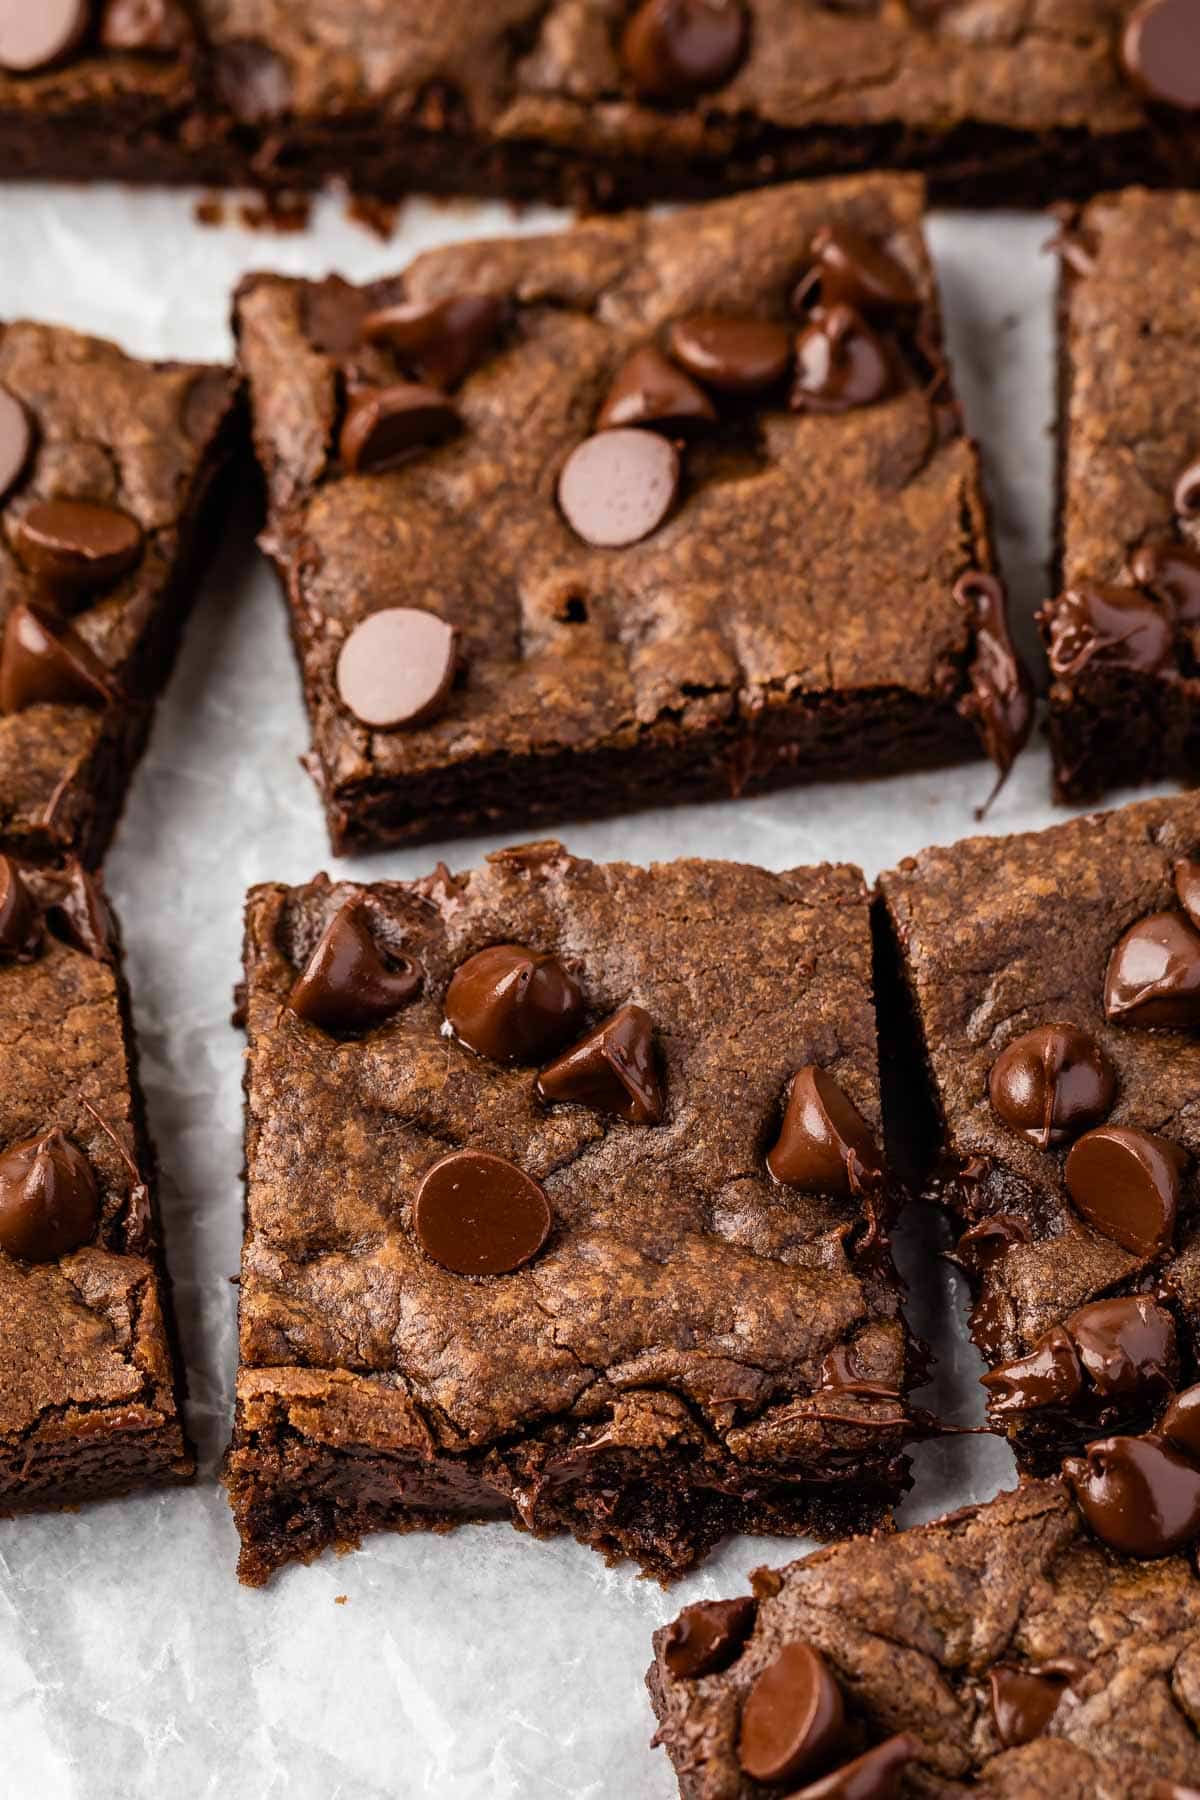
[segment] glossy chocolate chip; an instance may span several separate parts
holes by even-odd
[[[33,426],[30,414],[22,403],[6,388],[0,385],[0,502],[10,492],[20,479],[28,463],[33,441]]]
[[[834,1079],[816,1065],[808,1065],[797,1073],[790,1084],[780,1135],[765,1160],[776,1180],[805,1192],[849,1196],[877,1191],[882,1184],[882,1165],[876,1141],[870,1127]]]
[[[474,954],[457,969],[446,992],[445,1016],[458,1039],[477,1054],[501,1062],[535,1063],[567,1042],[583,1023],[584,999],[577,982],[555,956],[514,944],[497,944]]]
[[[1058,1707],[1068,1683],[1066,1675],[1036,1673],[1001,1664],[992,1670],[990,1677],[992,1715],[1000,1742],[1006,1748],[1012,1748],[1032,1741],[1042,1735]]]
[[[54,936],[97,961],[108,963],[114,962],[117,934],[113,916],[97,879],[75,862],[53,877],[42,900],[46,924]]]
[[[1065,1164],[1065,1182],[1077,1211],[1096,1229],[1136,1256],[1151,1257],[1169,1245],[1174,1231],[1186,1154],[1176,1143],[1137,1128],[1107,1125],[1085,1134],[1074,1145]]]
[[[844,1708],[839,1686],[819,1652],[804,1642],[786,1643],[753,1681],[742,1707],[736,1758],[745,1774],[762,1783],[780,1783],[800,1778],[827,1763],[837,1747],[844,1725]]]
[[[706,393],[683,371],[651,345],[633,352],[620,367],[597,418],[597,430],[631,426],[660,426],[676,430],[713,422],[718,414]]]
[[[968,670],[971,691],[959,703],[960,713],[974,721],[986,753],[999,773],[998,789],[1030,736],[1035,717],[1033,682],[1015,647],[1009,623],[1007,594],[998,577],[982,571],[970,570],[958,579],[952,595],[969,617],[973,628],[973,655]]]
[[[668,1628],[664,1639],[662,1657],[667,1669],[675,1677],[692,1680],[729,1667],[739,1653],[754,1626],[758,1603],[752,1596],[726,1601],[699,1602],[684,1608],[680,1615]]]
[[[846,305],[814,308],[809,323],[796,339],[796,373],[789,400],[793,410],[838,413],[874,404],[894,391],[893,369],[883,343],[856,310]]]
[[[1141,1394],[1156,1387],[1169,1387],[1178,1370],[1175,1324],[1170,1313],[1147,1295],[1135,1295],[1092,1302],[1070,1315],[1063,1323],[1079,1354],[1081,1364],[1093,1388],[1104,1398]]]
[[[1200,624],[1200,554],[1183,545],[1167,542],[1140,546],[1130,559],[1130,571],[1135,582],[1151,591],[1171,613],[1178,624],[1187,625]]]
[[[1173,491],[1173,503],[1175,512],[1186,521],[1200,516],[1200,458],[1185,467],[1176,480]]]
[[[740,65],[746,50],[748,21],[743,0],[644,0],[626,25],[621,41],[621,60],[637,93],[643,98],[678,103],[724,84]]]
[[[1025,1033],[1005,1048],[990,1071],[988,1087],[991,1104],[1000,1118],[1043,1148],[1065,1142],[1070,1137],[1106,1118],[1115,1098],[1116,1077],[1110,1061],[1092,1036],[1069,1024],[1051,1022]]]
[[[791,336],[785,325],[759,319],[716,313],[697,313],[674,321],[668,329],[668,347],[671,357],[694,377],[720,392],[742,396],[762,393],[782,380],[791,362]]]
[[[71,500],[53,500],[35,503],[13,526],[11,536],[20,561],[50,587],[81,595],[109,587],[140,561],[144,538],[139,523],[117,507]]]
[[[574,1102],[637,1125],[656,1125],[663,1117],[664,1099],[655,1060],[653,1023],[647,1011],[635,1004],[626,1004],[540,1072],[537,1084],[538,1095],[547,1103]]]
[[[868,236],[847,224],[826,224],[815,234],[810,247],[814,267],[799,285],[792,299],[796,311],[806,311],[809,297],[816,290],[823,306],[845,305],[864,313],[891,313],[909,310],[919,303],[920,296],[910,273],[899,261]]]
[[[1173,885],[1180,904],[1192,924],[1200,929],[1200,859],[1192,856],[1178,859],[1172,869]]]
[[[1089,1444],[1084,1456],[1065,1460],[1063,1468],[1084,1518],[1097,1537],[1117,1551],[1142,1558],[1162,1557],[1183,1548],[1200,1533],[1200,1466],[1155,1434],[1140,1437],[1115,1436]]]
[[[1166,1410],[1159,1425],[1159,1434],[1167,1439],[1173,1447],[1189,1457],[1200,1466],[1200,1386],[1192,1386],[1176,1396]]]
[[[0,854],[0,960],[26,959],[35,953],[42,940],[42,929],[40,912],[23,878],[18,864],[10,857]]]
[[[481,359],[494,340],[504,314],[504,302],[496,296],[460,294],[432,302],[403,302],[368,313],[361,326],[362,339],[370,343],[387,345],[422,380],[441,390],[455,387]]]
[[[899,1794],[904,1770],[919,1756],[920,1741],[910,1734],[899,1734],[868,1750],[860,1756],[840,1766],[824,1777],[791,1793],[787,1800],[894,1800]]]
[[[91,0],[0,0],[0,69],[19,74],[30,73],[49,67],[70,57],[82,44],[91,24]]]
[[[55,1129],[13,1146],[0,1157],[0,1251],[27,1262],[44,1264],[67,1254],[94,1238],[99,1216],[99,1195],[89,1162],[59,1129]]]
[[[286,1005],[300,1017],[329,1033],[365,1030],[378,1025],[415,999],[423,984],[420,969],[406,958],[387,964],[377,948],[361,903],[351,898],[334,915],[289,994]]]
[[[568,524],[585,543],[604,548],[624,548],[649,536],[665,521],[675,503],[681,472],[679,455],[673,444],[659,434],[630,428],[600,431],[577,446],[564,463],[558,482],[558,503]]]
[[[955,1247],[954,1257],[972,1273],[979,1275],[1005,1256],[1014,1245],[1031,1241],[1031,1232],[1025,1222],[1015,1215],[996,1214],[977,1223],[962,1234]]]
[[[385,472],[400,465],[416,452],[443,442],[457,430],[461,422],[455,406],[439,389],[416,383],[397,383],[385,388],[361,390],[350,400],[340,435],[340,454],[348,470],[363,474]]]
[[[413,1225],[419,1244],[436,1263],[457,1274],[482,1276],[508,1274],[531,1260],[544,1246],[552,1224],[549,1202],[540,1184],[505,1158],[486,1152],[466,1150],[451,1153],[433,1165],[422,1178],[414,1206]]]
[[[38,607],[22,603],[14,606],[8,614],[0,658],[0,714],[11,714],[39,704],[100,706],[108,700],[113,689],[107,672],[84,639],[72,627]]]
[[[173,53],[192,42],[193,33],[186,15],[176,0],[107,0],[101,19],[100,41],[105,49],[123,52],[159,55]]]
[[[458,669],[458,635],[456,629],[429,611],[408,607],[392,607],[370,614],[353,628],[340,651],[335,672],[339,698],[361,723],[377,730],[403,729],[428,721],[444,709]]]
[[[1162,912],[1140,919],[1123,934],[1110,956],[1105,976],[1104,999],[1106,1014],[1113,1022],[1130,1026],[1192,1028],[1200,1024],[1200,931],[1180,912]]]
[[[1157,672],[1174,659],[1174,624],[1161,607],[1135,587],[1090,585],[1069,590],[1046,608],[1041,616],[1048,636],[1048,658],[1053,675],[1062,678],[1072,677],[1093,661],[1146,674]]]
[[[1125,24],[1120,45],[1121,62],[1126,73],[1137,88],[1152,101],[1183,112],[1200,111],[1200,39],[1195,0],[1142,0]]]
[[[1083,1387],[1083,1374],[1076,1348],[1068,1334],[1056,1326],[1046,1333],[1028,1355],[1000,1365],[980,1378],[988,1393],[988,1407],[993,1414],[1001,1416],[1054,1406],[1065,1406],[1077,1397]]]

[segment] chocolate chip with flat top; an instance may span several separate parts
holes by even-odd
[[[1142,1257],[1155,1256],[1172,1241],[1187,1154],[1176,1143],[1137,1128],[1105,1125],[1083,1135],[1074,1145],[1065,1163],[1065,1182],[1075,1207],[1087,1222],[1132,1254]]]
[[[116,507],[74,500],[51,500],[36,503],[14,523],[11,534],[16,552],[23,564],[50,588],[80,595],[108,588],[140,561],[144,541],[141,526],[129,515]]]
[[[700,1602],[686,1607],[668,1628],[663,1643],[663,1660],[670,1673],[678,1678],[695,1679],[724,1669],[734,1661],[753,1628],[757,1610],[757,1602],[751,1595],[727,1601]]]
[[[81,46],[91,25],[91,0],[0,0],[0,68],[15,74],[32,73],[66,60]]]
[[[882,1165],[876,1141],[870,1127],[834,1079],[816,1065],[807,1065],[795,1075],[790,1085],[780,1133],[765,1160],[774,1178],[801,1191],[850,1197],[876,1191],[882,1186]]]
[[[1167,542],[1140,546],[1130,558],[1130,572],[1135,582],[1155,595],[1169,610],[1178,624],[1189,625],[1200,623],[1200,555],[1186,546]]]
[[[1104,1120],[1113,1105],[1117,1081],[1109,1058],[1091,1035],[1065,1023],[1050,1023],[1026,1032],[1006,1047],[990,1071],[988,1084],[991,1103],[999,1117],[1043,1148],[1062,1143],[1075,1134]]]
[[[645,346],[628,357],[617,372],[597,419],[597,430],[637,425],[658,426],[679,430],[715,421],[717,414],[712,402],[699,385],[653,346]]]
[[[743,1772],[763,1784],[796,1780],[826,1764],[835,1751],[844,1727],[844,1706],[839,1686],[820,1653],[806,1642],[786,1643],[755,1679],[743,1704],[736,1754]]]
[[[655,1061],[653,1023],[647,1011],[636,1004],[626,1004],[538,1074],[537,1092],[547,1102],[574,1102],[637,1125],[656,1125],[663,1116],[664,1100]]]
[[[722,393],[742,396],[762,393],[783,379],[791,360],[791,337],[786,326],[766,320],[715,313],[697,313],[674,321],[668,329],[667,339],[670,356],[694,377]]]
[[[1065,1330],[1055,1326],[1043,1336],[1028,1355],[998,1366],[980,1378],[988,1393],[988,1411],[999,1416],[1069,1404],[1083,1389],[1083,1373],[1075,1346]]]
[[[838,413],[874,404],[891,394],[895,385],[891,361],[881,340],[854,308],[840,304],[813,308],[809,323],[796,339],[796,373],[789,401],[793,410]]]
[[[551,1214],[548,1199],[539,1183],[505,1158],[486,1152],[467,1150],[450,1153],[432,1166],[420,1182],[412,1219],[419,1244],[433,1260],[453,1273],[478,1276],[507,1274],[529,1262],[543,1247],[550,1232]]]
[[[1149,1433],[1142,1437],[1113,1436],[1090,1444],[1082,1457],[1066,1459],[1062,1467],[1084,1518],[1097,1537],[1117,1551],[1140,1558],[1157,1558],[1179,1551],[1200,1534],[1200,1467],[1160,1437]]]
[[[1105,974],[1104,1001],[1107,1017],[1115,1023],[1132,1026],[1190,1028],[1200,1025],[1200,931],[1180,912],[1155,913],[1138,921],[1123,934],[1111,954]]]
[[[600,548],[623,548],[640,541],[658,529],[674,506],[680,480],[680,458],[673,444],[658,434],[629,427],[600,431],[577,446],[564,463],[558,482],[558,502],[566,521],[584,542]]]
[[[361,323],[361,337],[368,343],[387,345],[404,364],[437,389],[449,389],[458,385],[478,362],[494,340],[504,314],[504,302],[496,296],[463,294],[432,302],[402,302],[370,312]]]
[[[57,1260],[95,1237],[99,1216],[99,1196],[90,1164],[76,1146],[57,1128],[10,1147],[0,1158],[0,1251],[26,1262],[43,1263]]]
[[[10,492],[20,479],[28,463],[34,435],[31,417],[25,406],[6,388],[0,385],[0,502]]]
[[[395,606],[371,614],[354,627],[339,653],[335,680],[341,700],[360,722],[376,730],[394,730],[428,721],[444,708],[458,668],[458,635],[454,627],[424,609]]]
[[[492,945],[467,959],[456,971],[446,992],[445,1015],[457,1038],[475,1053],[499,1062],[536,1062],[565,1044],[583,1021],[584,1001],[577,982],[556,957],[513,944]]]
[[[1132,82],[1148,99],[1182,112],[1200,111],[1200,41],[1195,0],[1143,0],[1127,20],[1120,42],[1121,63]]]
[[[621,59],[637,93],[643,98],[678,103],[717,87],[729,79],[744,58],[748,34],[748,20],[743,0],[644,0],[626,26],[621,41]]]
[[[1169,1388],[1179,1373],[1175,1325],[1170,1313],[1147,1295],[1133,1295],[1096,1301],[1077,1309],[1063,1323],[1077,1350],[1084,1370],[1095,1391],[1105,1398],[1141,1394],[1156,1388]]]
[[[920,295],[909,271],[880,245],[851,225],[830,223],[820,228],[809,246],[814,265],[795,290],[792,303],[797,313],[806,311],[810,296],[816,291],[823,306],[845,305],[866,313],[891,313],[907,311],[919,304]]]
[[[416,383],[399,383],[386,387],[359,391],[349,403],[339,439],[341,458],[349,471],[366,474],[380,473],[394,469],[418,451],[440,444],[458,430],[461,422],[456,407],[439,389]]]
[[[103,706],[113,691],[108,673],[84,639],[69,625],[38,607],[22,603],[12,607],[6,622],[0,660],[0,714],[12,714],[38,704]]]
[[[19,865],[10,857],[0,854],[0,960],[25,960],[35,954],[42,941],[42,929],[40,912],[22,876]]]
[[[422,974],[409,959],[398,959],[389,967],[376,945],[360,902],[350,898],[332,918],[288,996],[287,1005],[296,1015],[329,1033],[371,1029],[414,1000],[422,987]]]

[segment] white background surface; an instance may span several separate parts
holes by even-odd
[[[279,596],[241,521],[229,526],[107,869],[124,927],[151,1121],[162,1159],[165,1221],[203,1472],[194,1488],[100,1505],[74,1515],[0,1522],[0,1797],[8,1800],[358,1800],[670,1796],[676,1791],[664,1753],[648,1749],[653,1723],[642,1684],[651,1631],[691,1599],[740,1591],[752,1566],[797,1555],[796,1542],[736,1539],[670,1594],[568,1541],[537,1543],[503,1525],[465,1528],[450,1536],[373,1537],[358,1554],[284,1572],[264,1593],[238,1589],[235,1533],[215,1473],[230,1421],[240,1227],[241,1038],[228,1025],[244,891],[255,880],[303,880],[331,862],[314,791],[296,763],[307,737]],[[9,187],[0,191],[0,317],[42,317],[111,335],[137,354],[225,358],[229,290],[241,272],[258,266],[362,278],[400,268],[417,248],[474,232],[538,228],[556,215],[412,204],[385,245],[326,203],[299,237],[199,227],[187,196]],[[1017,613],[1026,620],[1042,597],[1050,528],[1053,262],[1044,218],[938,216],[932,231],[968,424],[984,440],[999,539]],[[832,786],[561,829],[570,848],[598,859],[710,854],[784,867],[828,858],[858,860],[870,874],[928,843],[968,835],[990,779],[982,762],[950,773]],[[1011,1483],[1009,1455],[996,1441],[964,1438],[921,1449],[903,1520],[910,1523]],[[1047,758],[1040,745],[1025,757],[983,828],[1002,833],[1053,822]],[[336,865],[340,874],[417,876],[440,857],[464,868],[501,840],[481,839]],[[956,1335],[944,1343],[938,1397],[973,1417],[975,1353]],[[952,1278],[910,1235],[904,1248],[919,1324]]]

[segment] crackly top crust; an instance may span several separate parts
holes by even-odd
[[[589,433],[619,362],[673,318],[701,308],[781,317],[815,229],[831,219],[850,222],[891,249],[918,280],[935,340],[938,328],[932,273],[920,232],[922,185],[912,178],[871,177],[774,189],[651,220],[642,214],[590,222],[562,235],[458,244],[421,256],[402,277],[362,290],[259,276],[243,285],[237,311],[242,363],[249,378],[258,451],[271,487],[269,545],[288,583],[318,758],[329,790],[453,767],[484,754],[633,746],[657,725],[697,730],[825,690],[899,689],[941,699],[962,691],[972,635],[952,592],[957,576],[988,558],[975,448],[960,436],[940,443],[928,401],[915,385],[878,405],[837,416],[760,412],[751,443],[732,430],[689,452],[689,489],[674,516],[648,540],[619,552],[588,549],[568,528],[555,503],[556,476],[567,453]],[[387,474],[342,476],[330,458],[339,402],[336,358],[313,348],[316,319],[350,318],[399,297],[431,300],[459,291],[502,293],[516,300],[514,329],[459,390],[463,435]],[[426,607],[459,626],[468,671],[439,718],[415,729],[371,733],[349,714],[335,693],[334,666],[346,634],[364,614],[395,603]]]
[[[867,911],[859,872],[833,867],[775,875],[741,865],[688,861],[648,869],[584,862],[552,843],[498,853],[473,874],[406,883],[255,888],[248,906],[248,1221],[241,1282],[242,1369],[275,1368],[300,1393],[318,1370],[354,1371],[397,1400],[411,1433],[413,1405],[441,1449],[461,1452],[561,1415],[594,1420],[633,1390],[674,1395],[691,1404],[734,1454],[765,1460],[799,1422],[786,1403],[819,1385],[819,1362],[835,1343],[862,1331],[873,1380],[902,1385],[903,1345],[893,1289],[852,1246],[862,1220],[859,1204],[805,1196],[774,1185],[762,1159],[790,1074],[812,1060],[827,1068],[876,1128],[879,1118]],[[534,1070],[482,1060],[443,1033],[443,996],[454,969],[475,950],[509,940],[556,953],[576,973],[597,1016],[633,1000],[651,1013],[663,1059],[668,1112],[657,1128],[623,1125],[582,1106],[543,1107],[534,1096]],[[504,1154],[544,1182],[555,1221],[546,1250],[513,1275],[472,1282],[429,1261],[411,1233],[411,1210],[419,1175],[449,1149],[466,1145]],[[378,943],[417,961],[425,976],[421,998],[359,1041],[337,1042],[283,1007],[291,985],[335,908],[360,894]]]
[[[28,576],[12,554],[9,535],[14,524],[35,501],[57,498],[110,503],[133,515],[145,533],[144,553],[134,569],[71,619],[123,690],[107,707],[40,705],[0,718],[0,840],[20,854],[45,857],[82,844],[89,830],[91,790],[88,766],[114,714],[150,701],[156,671],[139,663],[180,556],[182,527],[197,498],[197,485],[234,398],[235,384],[230,372],[202,365],[139,362],[109,342],[43,324],[21,322],[0,326],[0,383],[25,405],[36,425],[35,449],[22,479],[0,504],[0,630],[12,605],[33,597]]]
[[[1150,1792],[1154,1778],[1195,1786],[1200,1776],[1200,1583],[1183,1557],[1148,1564],[1123,1561],[1089,1538],[1062,1482],[1029,1482],[989,1504],[901,1534],[849,1540],[754,1580],[760,1597],[754,1633],[730,1669],[698,1679],[675,1678],[660,1657],[651,1674],[665,1742],[676,1763],[683,1800],[749,1800],[768,1791],[741,1774],[734,1752],[742,1700],[755,1676],[785,1643],[804,1640],[818,1648],[843,1686],[853,1716],[864,1723],[871,1742],[907,1730],[923,1741],[918,1760],[907,1770],[902,1792],[915,1795],[983,1795],[992,1800],[1117,1800]],[[1084,1662],[1043,1735],[1018,1748],[1002,1749],[990,1710],[988,1672],[1002,1662],[1024,1668],[1070,1657]]]
[[[1151,912],[1177,909],[1171,864],[1200,847],[1200,800],[1190,796],[1149,802],[1072,821],[1044,832],[971,840],[925,851],[881,877],[881,887],[899,940],[945,1125],[946,1148],[959,1165],[984,1159],[971,1184],[980,1212],[1017,1211],[1034,1227],[1035,1242],[1013,1246],[983,1277],[1001,1355],[1015,1355],[1076,1307],[1137,1275],[1137,1259],[1083,1222],[1067,1197],[1062,1173],[1067,1147],[1042,1151],[997,1116],[988,1099],[987,1075],[1005,1045],[1036,1025],[1057,1021],[1075,1024],[1099,1041],[1117,1073],[1118,1089],[1110,1120],[1160,1133],[1191,1152],[1174,1258],[1164,1277],[1186,1320],[1200,1317],[1200,1042],[1193,1033],[1109,1024],[1103,1009],[1104,977],[1110,953],[1127,926]]]

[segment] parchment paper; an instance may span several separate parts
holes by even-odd
[[[10,1800],[357,1800],[670,1796],[676,1790],[664,1753],[649,1750],[653,1721],[642,1684],[652,1630],[691,1599],[743,1591],[748,1570],[809,1548],[794,1541],[737,1539],[669,1594],[568,1541],[537,1543],[503,1525],[465,1528],[450,1536],[372,1537],[357,1554],[286,1572],[264,1593],[238,1589],[235,1534],[215,1470],[229,1427],[240,1228],[241,1038],[228,1025],[245,888],[259,879],[304,880],[330,861],[315,793],[296,762],[307,736],[280,600],[243,519],[231,521],[107,867],[124,927],[151,1121],[162,1159],[165,1218],[203,1473],[194,1488],[0,1525],[0,1795]],[[545,228],[558,214],[411,204],[385,244],[326,202],[300,236],[198,225],[191,196],[27,187],[0,188],[0,317],[46,317],[113,336],[140,355],[227,356],[228,293],[241,272],[257,266],[364,278],[401,267],[418,248],[471,233]],[[1045,218],[940,216],[932,224],[959,380],[972,430],[985,441],[1000,547],[1023,629],[1044,591],[1051,499],[1051,259]],[[564,825],[559,835],[580,854],[645,861],[699,853],[783,867],[829,858],[858,860],[869,874],[926,844],[968,835],[990,779],[983,763],[949,773],[797,790],[768,799],[648,813],[599,825]],[[997,1441],[965,1438],[921,1448],[903,1522],[914,1522],[1012,1483],[1011,1459]],[[901,1247],[918,1327],[964,1298],[937,1253],[937,1222],[916,1218]],[[999,834],[1053,822],[1046,754],[1040,747],[1028,754],[982,828]],[[959,1420],[978,1417],[976,1355],[959,1330],[943,1334],[935,1400]],[[501,840],[479,839],[337,865],[344,874],[416,876],[444,857],[464,868]]]

